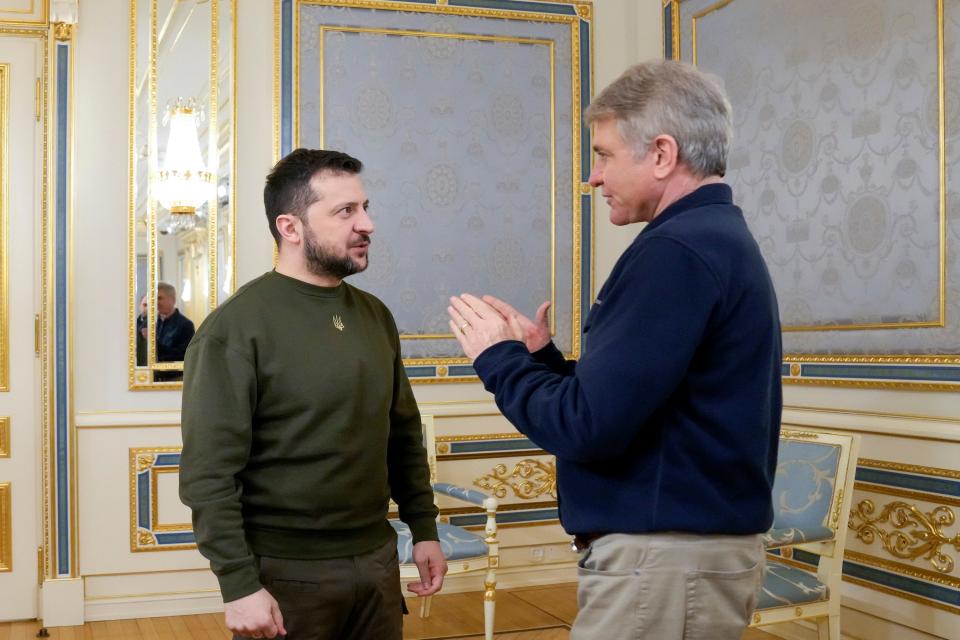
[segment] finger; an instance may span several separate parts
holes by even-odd
[[[464,329],[453,320],[449,320],[449,326],[455,338],[460,342],[462,347],[464,344],[465,336]]]
[[[455,296],[450,298],[451,305],[460,313],[466,323],[474,324],[483,318],[461,297]]]
[[[278,603],[274,602],[271,607],[271,610],[273,621],[277,628],[279,635],[286,636],[287,634],[283,621],[283,617],[279,607]]]
[[[420,578],[421,583],[425,588],[429,588],[431,586],[432,582],[429,563],[429,558],[416,562]]]
[[[473,310],[480,318],[487,317],[495,313],[495,309],[479,298],[469,293],[465,293],[460,296]]]
[[[513,337],[516,340],[523,341],[524,331],[516,315],[515,314],[508,316],[507,321]]]
[[[492,307],[504,317],[509,317],[510,315],[514,315],[518,313],[511,305],[491,295],[483,295],[482,300]]]
[[[460,312],[452,306],[448,306],[447,310],[452,322],[456,327],[456,328],[462,332],[465,326],[469,326],[469,322],[466,320],[464,318]],[[457,334],[457,331],[453,332]]]
[[[278,630],[271,617],[270,621],[261,627],[262,636],[266,638],[276,638]]]
[[[548,326],[548,318],[547,313],[552,303],[550,301],[546,301],[540,305],[536,313],[536,323],[543,326]]]

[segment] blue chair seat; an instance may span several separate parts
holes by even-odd
[[[450,561],[487,556],[487,546],[482,536],[477,535],[458,526],[437,522],[439,542],[445,558]],[[396,520],[389,520],[398,536],[398,552],[400,565],[413,563],[413,548],[412,537],[408,526],[403,522]]]
[[[829,595],[828,587],[817,579],[816,575],[798,568],[778,562],[768,556],[765,570],[763,586],[757,607],[758,611],[770,608],[808,604],[827,600]]]
[[[833,540],[835,536],[834,532],[827,526],[819,526],[776,528],[770,529],[763,537],[764,546],[769,549],[800,544]]]

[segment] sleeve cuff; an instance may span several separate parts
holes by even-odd
[[[259,578],[259,573],[255,564],[244,564],[237,568],[217,575],[223,599],[225,603],[253,594],[262,588]]]
[[[494,370],[502,359],[508,356],[522,354],[528,356],[530,355],[522,341],[508,340],[493,344],[478,355],[473,364],[475,370],[481,380],[485,380]]]
[[[436,521],[432,518],[422,518],[405,523],[409,526],[412,536],[413,544],[423,541],[439,541]]]

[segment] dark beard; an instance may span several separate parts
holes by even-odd
[[[361,265],[351,259],[349,255],[335,256],[328,252],[317,241],[311,229],[305,236],[304,254],[307,262],[308,270],[316,276],[332,276],[338,279],[343,279],[350,275],[363,271],[367,265]],[[364,240],[369,242],[369,237],[364,237]]]

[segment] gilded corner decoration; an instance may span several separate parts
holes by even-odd
[[[960,577],[957,573],[956,552],[960,551],[960,531],[956,527],[956,508],[960,506],[960,471],[874,459],[862,458],[858,460],[855,488],[855,499],[851,505],[848,540],[844,563],[844,580],[872,589],[954,613],[960,613]]]
[[[160,511],[159,479],[162,474],[179,473],[180,447],[130,448],[130,547],[132,552],[138,552],[192,549],[196,547],[191,523],[169,523],[161,522]]]
[[[861,500],[851,513],[849,528],[856,532],[856,537],[868,545],[878,539],[885,550],[895,557],[910,560],[922,558],[928,561],[936,571],[946,574],[951,573],[955,565],[954,558],[944,552],[943,548],[951,545],[960,552],[960,533],[951,537],[944,533],[944,528],[951,526],[957,520],[954,511],[946,506],[938,506],[926,513],[914,505],[901,501],[894,501],[885,505],[880,513],[874,516],[876,508],[872,500]]]
[[[472,381],[475,373],[446,326],[446,298],[459,292],[493,293],[531,315],[543,300],[553,300],[550,322],[555,343],[570,357],[579,356],[582,321],[590,305],[593,191],[584,187],[590,172],[590,130],[582,126],[581,113],[590,100],[592,3],[575,1],[459,0],[414,3],[391,0],[275,0],[275,152],[278,157],[299,146],[341,149],[363,160],[365,184],[375,208],[390,213],[377,218],[377,236],[368,270],[350,281],[382,298],[396,317],[405,365],[413,383]]]
[[[532,459],[525,459],[513,465],[513,469],[508,472],[508,466],[502,463],[495,466],[491,473],[480,477],[473,482],[476,486],[490,491],[498,498],[506,498],[508,494],[508,488],[517,498],[528,500],[546,496],[556,499],[557,495],[557,483],[555,462]]]
[[[960,158],[952,148],[960,123],[945,107],[957,98],[955,58],[943,44],[958,36],[957,7],[938,0],[904,3],[893,0],[841,3],[820,0],[798,3],[787,0],[664,0],[663,7],[664,56],[688,61],[722,78],[733,105],[735,135],[726,176],[767,261],[778,295],[784,331],[784,382],[848,387],[960,391],[960,262],[946,259],[958,249],[960,219],[948,214],[946,176],[957,169]]]

